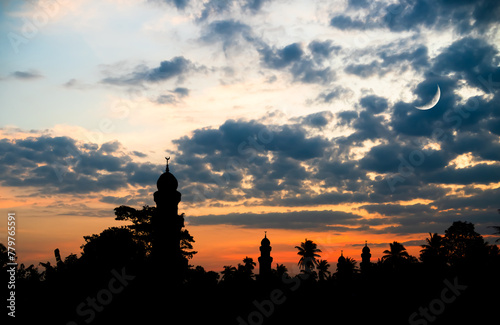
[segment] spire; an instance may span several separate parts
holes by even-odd
[[[346,262],[346,260],[344,256],[343,255],[343,250],[341,250],[341,255],[338,259],[338,263],[342,264]]]
[[[165,172],[161,175],[157,182],[157,186],[158,190],[167,191],[176,191],[178,186],[178,182],[174,175],[172,175],[169,171],[169,163],[170,157],[165,157],[166,161],[166,168]]]
[[[268,238],[267,237],[267,231],[265,231],[265,237],[262,239],[261,244],[263,246],[269,246],[270,244],[270,242]]]

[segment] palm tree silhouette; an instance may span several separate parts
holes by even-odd
[[[237,271],[236,267],[235,267],[231,265],[227,266],[224,266],[224,270],[222,272],[221,270],[222,277],[221,281],[226,281],[234,279],[235,276]]]
[[[276,267],[277,268],[272,270],[273,274],[275,274],[278,278],[282,278],[283,275],[288,272],[288,271],[287,267],[283,264],[278,264],[277,262]]]
[[[346,271],[350,273],[353,273],[359,270],[356,269],[357,263],[354,259],[350,257],[346,257],[345,263]]]
[[[395,267],[400,265],[404,262],[408,260],[410,260],[410,256],[406,250],[406,248],[401,244],[396,241],[393,241],[395,242],[389,244],[390,246],[390,250],[386,250],[382,253],[386,254],[382,257],[382,262],[387,263]]]
[[[325,281],[325,280],[330,278],[331,274],[331,272],[327,270],[330,266],[330,265],[327,260],[319,260],[318,263],[317,267],[318,271],[318,276],[320,281]]]
[[[301,257],[298,263],[299,266],[304,269],[305,273],[310,273],[314,269],[314,265],[318,265],[318,260],[317,262],[316,257],[322,257],[318,254],[316,254],[321,252],[321,250],[317,248],[317,244],[310,240],[309,240],[308,241],[306,237],[305,242],[302,242],[300,246],[295,246],[298,250],[297,254]]]
[[[245,278],[251,279],[254,276],[253,271],[256,264],[253,260],[254,259],[247,256],[243,260],[244,265],[238,264],[238,272]]]
[[[436,233],[433,234],[429,233],[430,238],[426,238],[427,244],[420,246],[424,249],[421,250],[420,259],[422,262],[434,265],[445,265],[447,258],[447,252],[444,237],[443,237]]]

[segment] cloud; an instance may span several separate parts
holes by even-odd
[[[11,77],[12,77],[16,79],[23,80],[28,81],[26,80],[31,80],[43,78],[43,77],[40,73],[35,70],[23,71],[19,71],[19,70],[11,73]]]
[[[328,58],[333,54],[335,54],[339,52],[341,48],[341,46],[336,45],[335,46],[331,40],[321,41],[315,40],[311,42],[310,42],[308,46],[309,49],[314,57],[318,60],[326,59]]]
[[[137,66],[134,72],[128,74],[111,77],[107,77],[101,80],[102,83],[123,86],[140,85],[144,83],[156,83],[168,80],[177,77],[180,81],[184,78],[186,74],[197,69],[191,61],[180,56],[168,60],[162,61],[158,67],[154,68],[147,68],[143,66]]]
[[[361,29],[365,28],[367,24],[361,20],[353,19],[351,17],[344,15],[337,15],[330,20],[330,25],[337,28],[342,30],[357,29]]]
[[[370,6],[364,1],[348,1],[347,14],[337,14],[330,19],[330,26],[343,30],[372,30],[378,28],[387,28],[394,32],[400,32],[412,30],[419,30],[423,27],[436,30],[443,30],[452,27],[459,33],[468,33],[474,30],[482,33],[498,21],[494,19],[500,14],[500,5],[497,1],[481,0],[476,1],[420,0],[401,0],[395,3],[388,4],[380,3],[374,3]],[[364,16],[359,17],[360,7],[367,8]]]
[[[348,88],[345,88],[341,86],[338,86],[331,88],[319,94],[317,98],[316,97],[316,101],[324,103],[329,103],[338,98],[343,98],[347,95],[352,93],[351,92]]]
[[[242,8],[245,9],[249,10],[254,13],[260,11],[266,2],[270,2],[272,0],[244,0]]]
[[[189,89],[181,87],[178,87],[173,90],[168,91],[168,92],[169,93],[160,95],[156,98],[155,102],[159,104],[177,104],[182,101],[182,98],[187,97],[189,94]]]
[[[325,111],[316,113],[304,116],[296,119],[300,124],[308,126],[315,128],[321,129],[326,126],[331,122],[333,118],[333,114],[329,111]]]
[[[157,0],[168,4],[173,5],[179,10],[184,10],[188,5],[190,1],[191,0]]]
[[[310,211],[307,210],[303,211],[279,213],[265,213],[261,214],[251,213],[232,213],[224,215],[208,215],[186,218],[190,225],[217,225],[221,224],[239,226],[246,228],[286,229],[331,230],[341,231],[351,229],[346,226],[355,226],[359,227],[362,222],[362,217],[356,214],[340,211],[325,210],[323,211]]]
[[[337,51],[338,46],[334,46],[329,42],[321,42],[313,41],[309,47],[311,54],[307,56],[300,43],[293,43],[281,48],[273,48],[266,45],[258,49],[261,59],[261,65],[264,67],[277,70],[281,70],[285,69],[290,72],[295,82],[312,83],[326,84],[334,79],[335,74],[328,65],[324,66],[323,61],[331,55],[329,54]]]
[[[227,17],[233,15],[236,8],[240,13],[244,15],[249,13],[256,14],[261,11],[262,8],[266,2],[270,2],[272,0],[210,0],[203,3],[203,8],[197,20],[198,22],[202,22],[208,20],[214,16],[223,16]]]
[[[293,43],[288,45],[281,49],[274,49],[267,47],[259,50],[261,57],[262,63],[266,66],[273,69],[280,69],[289,66],[291,63],[299,61],[304,53],[300,44],[298,43]]]
[[[384,112],[388,107],[388,103],[387,99],[374,95],[367,95],[369,96],[362,97],[360,101],[361,106],[365,108],[368,113],[373,114],[378,114]]]
[[[456,79],[465,79],[471,86],[475,86],[487,92],[491,92],[492,88],[484,87],[489,84],[481,81],[480,76],[485,80],[491,76],[491,79],[496,81],[500,80],[500,69],[497,64],[498,58],[498,50],[493,46],[487,43],[485,40],[471,37],[465,37],[454,42],[440,53],[435,59],[433,63],[433,72],[443,74],[455,73]]]
[[[391,71],[402,73],[411,68],[416,71],[420,72],[430,67],[427,47],[421,44],[407,44],[407,41],[401,41],[383,45],[369,50],[355,51],[359,56],[356,55],[351,61],[369,60],[369,63],[349,63],[344,69],[345,73],[353,74],[363,78],[371,77],[375,75],[382,76]]]
[[[81,82],[81,81],[74,78],[72,78],[62,85],[65,87],[71,89],[76,89],[83,90],[92,88],[93,86],[89,84],[85,84]]]
[[[122,145],[116,141],[105,143],[100,146],[81,143],[69,137],[52,137],[43,135],[36,137],[30,137],[22,139],[0,139],[0,183],[5,186],[28,187],[46,195],[61,193],[82,194],[94,193],[109,190],[127,189],[130,185],[149,186],[153,185],[161,172],[161,166],[152,165],[148,163],[136,163],[127,155],[120,151]]]
[[[217,20],[207,25],[203,30],[201,38],[202,41],[208,43],[221,42],[223,46],[223,50],[226,52],[230,47],[241,45],[243,40],[250,43],[259,41],[253,35],[251,27],[238,21],[232,20]]]

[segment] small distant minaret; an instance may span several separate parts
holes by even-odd
[[[365,241],[365,246],[363,247],[361,257],[362,257],[362,261],[360,264],[361,270],[364,271],[368,270],[371,264],[370,261],[371,256],[370,249],[367,245],[367,241]]]
[[[258,259],[259,263],[259,274],[261,278],[265,278],[269,276],[271,273],[271,266],[273,259],[270,255],[272,248],[270,245],[270,241],[267,237],[267,232],[265,232],[265,237],[262,239],[260,249],[261,255]]]

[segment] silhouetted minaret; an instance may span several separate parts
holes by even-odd
[[[361,271],[365,271],[368,270],[371,265],[370,260],[371,256],[370,249],[367,245],[367,241],[365,241],[365,246],[363,247],[361,256],[362,258],[362,262],[360,263]]]
[[[154,192],[154,198],[157,208],[155,214],[152,218],[151,222],[153,230],[152,247],[152,256],[154,265],[165,272],[166,280],[174,282],[178,280],[184,268],[185,260],[182,256],[180,246],[181,234],[181,230],[184,226],[184,220],[183,216],[178,214],[178,205],[181,200],[181,193],[177,191],[178,185],[178,181],[169,171],[169,167],[168,162],[170,158],[166,158],[167,162],[166,166],[166,170],[159,178],[157,182],[158,191]]]
[[[265,237],[262,239],[260,249],[261,255],[258,259],[259,263],[259,274],[262,279],[269,277],[271,273],[271,266],[273,259],[270,255],[272,248],[270,245],[270,241],[267,237],[267,232],[265,232]]]

